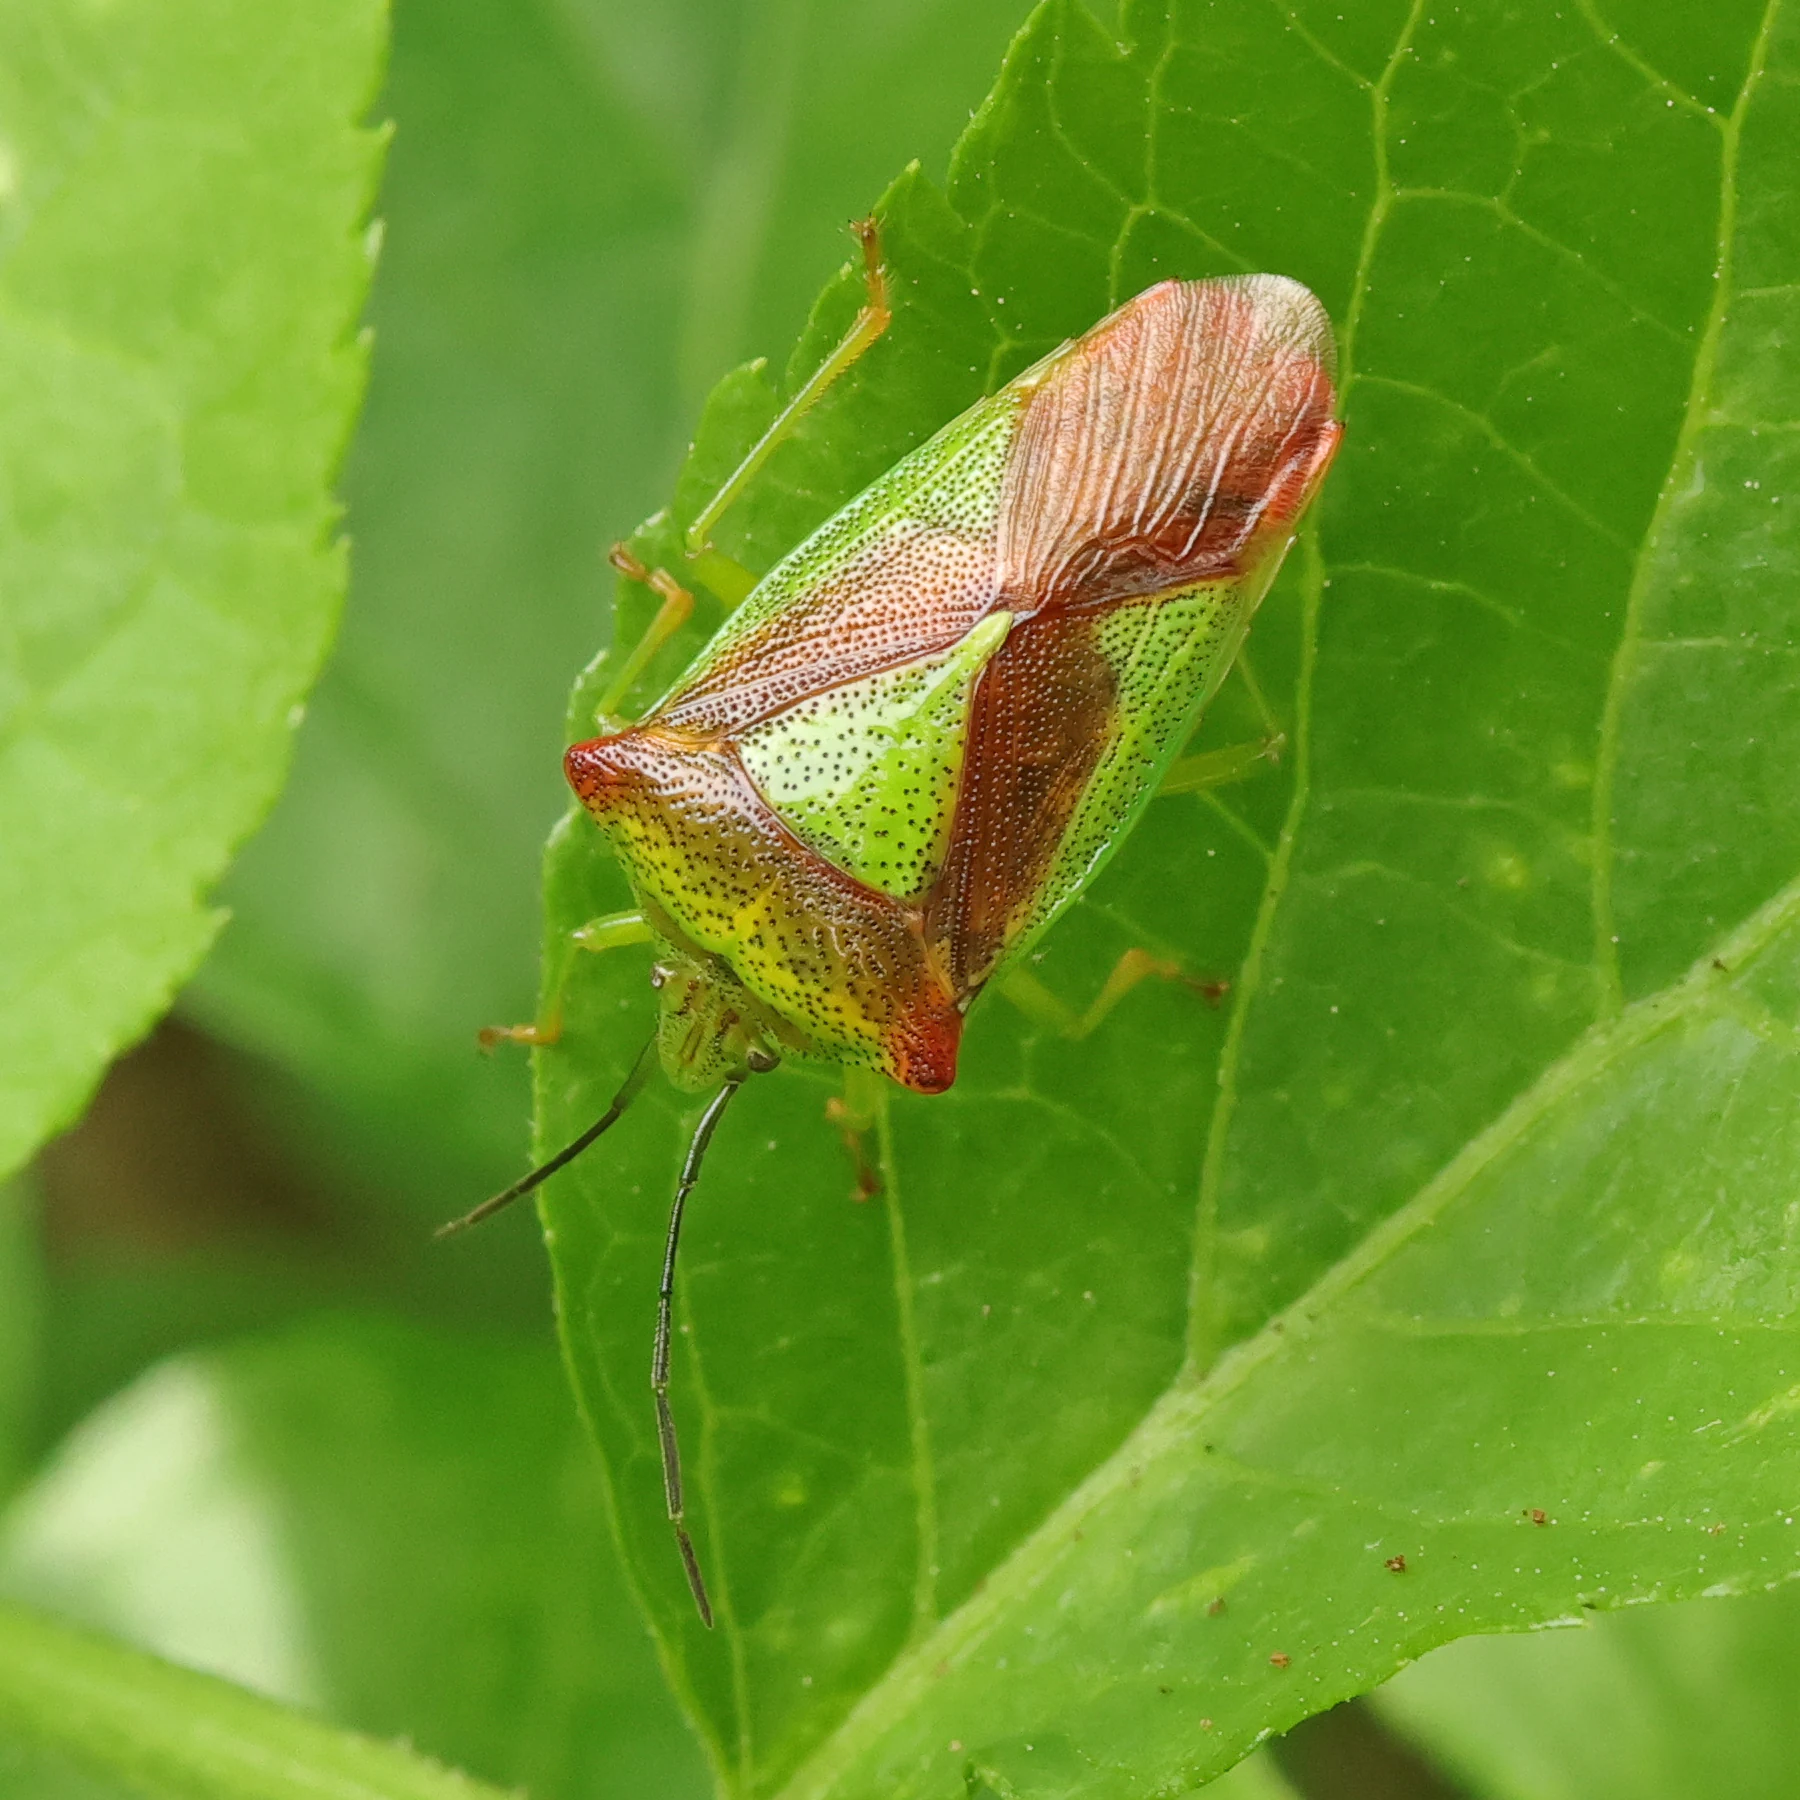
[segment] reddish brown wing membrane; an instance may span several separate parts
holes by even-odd
[[[985,982],[1059,877],[1073,888],[1086,871],[1057,869],[1069,824],[1115,732],[1121,676],[1103,651],[1100,624],[1110,608],[1254,575],[1285,547],[1298,512],[1321,478],[1337,441],[1329,323],[1315,299],[1297,284],[1274,277],[1158,285],[1125,306],[1048,366],[1026,408],[1002,488],[997,541],[997,604],[1019,618],[977,691],[952,847],[927,925],[960,995]]]
[[[1276,276],[1159,285],[1122,307],[1056,362],[1026,409],[1002,491],[998,527],[1000,603],[1024,612],[1040,606],[1088,610],[1119,598],[1167,592],[1241,573],[1243,556],[1265,521],[1276,529],[1290,520],[1326,438],[1335,442],[1332,339],[1323,311],[1305,288]]]

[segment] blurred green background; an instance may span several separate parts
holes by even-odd
[[[518,1172],[528,1129],[524,1063],[475,1052],[476,1028],[529,1015],[536,987],[539,849],[565,802],[558,763],[568,680],[605,638],[612,586],[603,551],[665,497],[704,396],[736,362],[784,357],[848,244],[842,231],[911,159],[937,174],[1024,15],[1019,0],[673,0],[399,0],[382,115],[396,123],[379,209],[386,235],[372,300],[374,374],[343,482],[354,569],[341,639],[310,707],[290,786],[222,890],[233,919],[172,1019],[114,1069],[86,1120],[15,1185],[5,1233],[0,1393],[15,1499],[0,1531],[3,1591],[545,1797],[705,1793],[703,1757],[669,1696],[615,1558],[601,1478],[558,1367],[536,1222],[523,1210],[472,1239],[434,1248],[427,1230]],[[1800,1664],[1800,1615],[1781,1596],[1635,1617],[1560,1638],[1464,1644],[1431,1659],[1372,1706],[1325,1715],[1239,1777],[1244,1793],[1541,1795],[1789,1793],[1796,1732],[1780,1716]],[[0,1791],[87,1793],[60,1767],[0,1757]],[[1618,1720],[1619,1753],[1594,1754],[1594,1717]]]

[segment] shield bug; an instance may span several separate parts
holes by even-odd
[[[538,1185],[613,1124],[659,1062],[678,1088],[712,1093],[681,1169],[665,1245],[651,1370],[668,1510],[696,1603],[710,1624],[710,1604],[684,1520],[679,1453],[667,1396],[674,1272],[683,1211],[718,1119],[744,1080],[793,1056],[843,1064],[929,1095],[950,1087],[970,1003],[1011,971],[1101,867],[1157,791],[1231,663],[1337,447],[1332,332],[1318,300],[1295,281],[1259,275],[1155,285],[941,429],[758,580],[649,714],[567,751],[566,776],[621,862],[639,906],[576,935],[588,948],[651,941],[659,1027],[603,1118],[557,1156],[448,1230],[474,1221]],[[869,298],[855,329],[687,533],[701,576],[726,595],[734,582],[707,535],[786,426],[885,326],[885,291],[872,227],[863,227]],[[623,663],[601,710],[610,713],[689,604],[685,589],[618,550],[613,560],[664,600],[652,632]],[[1103,1000],[1163,966],[1136,951],[1109,982]]]

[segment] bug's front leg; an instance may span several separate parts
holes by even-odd
[[[577,951],[599,952],[652,940],[652,930],[642,914],[632,909],[592,920],[568,935],[547,1006],[539,1021],[521,1025],[484,1027],[477,1033],[479,1046],[488,1051],[502,1043],[515,1043],[545,1048],[560,1041],[563,1019],[563,996]]]
[[[787,403],[686,531],[684,544],[687,557],[697,561],[715,552],[710,537],[721,518],[810,408],[884,333],[892,318],[886,273],[882,259],[878,224],[873,217],[852,224],[862,252],[865,301],[843,340]]]

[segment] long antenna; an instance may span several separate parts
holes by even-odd
[[[700,1119],[683,1165],[670,1214],[660,1288],[652,1368],[652,1379],[668,1515],[691,1590],[703,1623],[710,1629],[715,1621],[697,1555],[685,1524],[683,1488],[677,1434],[668,1396],[674,1277],[679,1238],[687,1199],[697,1182],[703,1157],[723,1113],[745,1078],[740,1074],[728,1079]]]
[[[484,1201],[469,1212],[436,1228],[433,1238],[442,1239],[480,1223],[533,1190],[583,1152],[616,1122],[647,1082],[654,1065],[653,1053],[658,1040],[654,1032],[639,1054],[627,1078],[602,1116],[569,1145],[505,1190]]]

